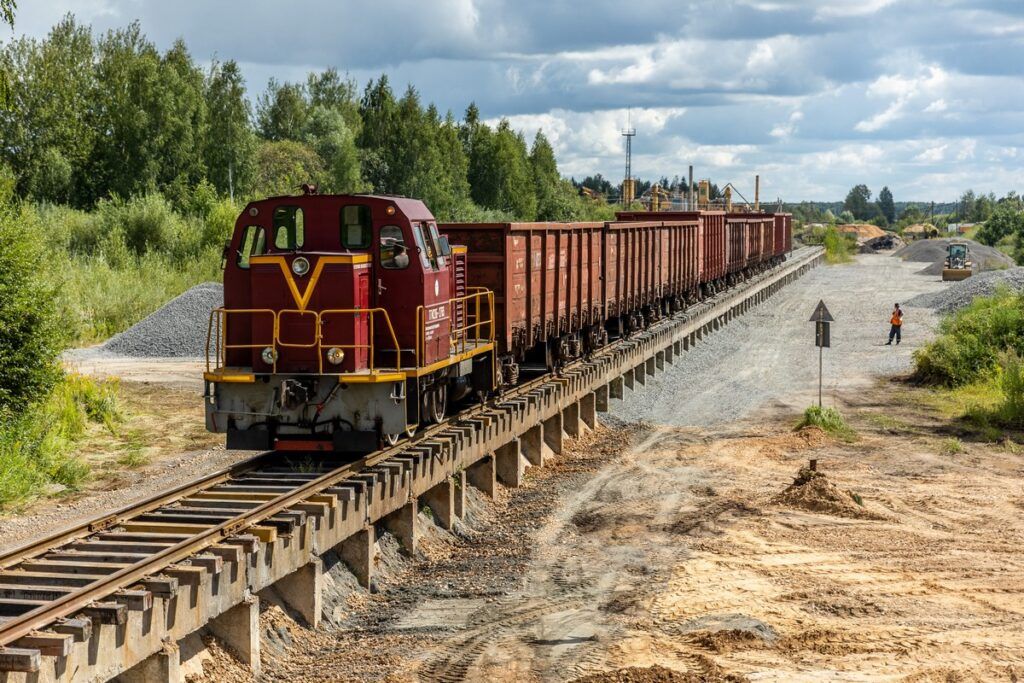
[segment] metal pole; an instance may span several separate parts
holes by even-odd
[[[820,410],[823,407],[822,402],[822,382],[823,346],[819,344],[819,406]],[[819,321],[818,326],[823,325]]]

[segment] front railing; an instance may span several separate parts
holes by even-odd
[[[206,369],[209,374],[227,368],[229,351],[273,348],[274,355],[270,370],[276,374],[280,349],[316,349],[318,374],[324,374],[326,349],[337,348],[353,359],[353,367],[371,372],[399,372],[410,368],[402,366],[402,350],[388,313],[384,308],[362,309],[326,309],[322,311],[218,308],[211,311],[208,327],[206,347]],[[416,344],[413,350],[415,369],[427,365],[427,325],[449,321],[448,356],[465,354],[495,340],[494,293],[483,288],[471,288],[470,293],[435,306],[418,307],[415,314],[416,326]],[[228,343],[228,323],[247,325],[251,343]],[[351,315],[354,325],[341,327],[350,342],[339,338],[343,334],[331,335],[329,322]],[[310,330],[310,337],[298,339],[283,334],[297,328]],[[358,326],[366,316],[366,342],[359,341]],[[367,351],[366,369],[360,368],[357,353],[362,350]],[[378,365],[382,354],[393,355],[394,364]],[[426,310],[433,311],[431,320],[427,320]],[[297,319],[305,323],[297,326],[291,324]]]
[[[372,373],[382,371],[400,371],[400,348],[387,311],[381,308],[367,309],[328,309],[321,311],[286,309],[278,311],[267,309],[234,309],[218,308],[212,310],[209,319],[206,347],[206,368],[208,373],[227,367],[228,351],[271,348],[275,351],[271,370],[277,373],[278,348],[316,349],[319,374],[324,374],[325,351],[331,348],[338,348],[346,352],[366,349],[368,353],[367,369]],[[261,337],[259,342],[244,344],[227,344],[227,329],[230,315],[236,318],[253,315],[270,316],[270,337]],[[363,316],[367,317],[367,343],[357,342],[356,325],[346,328],[354,341],[348,342],[331,338],[325,333],[325,323],[328,319],[351,315],[354,323],[359,323]],[[282,321],[286,322],[297,316],[300,320],[310,319],[310,325],[306,326],[312,333],[311,340],[284,340],[282,333]],[[377,347],[374,334],[379,325],[383,325],[391,345],[386,351],[394,352],[395,366],[377,366]],[[248,324],[252,334],[256,333],[253,321],[250,317]]]

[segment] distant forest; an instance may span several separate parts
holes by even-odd
[[[460,119],[424,102],[411,84],[398,96],[386,76],[370,81],[361,91],[355,81],[333,68],[311,73],[300,83],[270,81],[253,106],[237,63],[226,59],[201,68],[181,39],[161,53],[136,24],[97,35],[67,14],[42,41],[24,37],[4,45],[0,54],[7,106],[0,111],[0,186],[6,178],[17,198],[87,209],[104,200],[159,192],[184,212],[197,191],[242,199],[295,192],[301,183],[312,182],[329,192],[379,192],[419,197],[443,220],[468,220],[482,217],[528,220],[567,220],[611,216],[607,208],[581,198],[571,182],[561,177],[551,145],[540,131],[529,142],[504,120],[492,126],[484,123],[476,106],[470,102]]]

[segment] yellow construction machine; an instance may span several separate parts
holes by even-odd
[[[942,273],[942,281],[957,281],[965,279],[973,275],[972,263],[969,259],[968,245],[963,242],[951,242],[947,248],[947,256],[944,262],[944,267]]]

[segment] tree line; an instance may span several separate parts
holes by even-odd
[[[0,67],[6,77],[8,106],[0,111],[0,172],[10,176],[19,198],[89,209],[102,199],[161,192],[177,206],[185,206],[198,186],[210,186],[222,195],[243,198],[292,193],[304,182],[316,183],[323,191],[343,193],[371,191],[421,197],[439,218],[468,220],[486,215],[524,220],[565,220],[585,218],[602,209],[580,198],[577,189],[560,175],[552,147],[540,130],[530,143],[505,120],[487,125],[476,106],[470,103],[461,120],[422,101],[413,85],[397,96],[386,76],[370,81],[360,93],[355,81],[333,68],[311,73],[302,83],[271,81],[252,106],[239,66],[233,60],[216,60],[206,69],[198,67],[182,39],[161,53],[136,23],[98,35],[67,14],[43,40],[21,37],[0,50]]]

